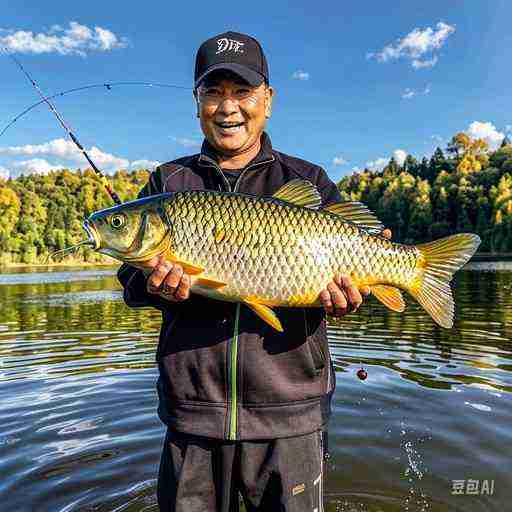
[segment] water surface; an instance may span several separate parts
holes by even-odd
[[[429,511],[509,511],[512,500],[511,462],[512,450],[512,298],[512,263],[473,262],[455,277],[456,321],[453,330],[441,329],[411,300],[404,315],[390,312],[371,298],[357,313],[331,323],[329,330],[330,348],[338,376],[329,436],[330,456],[325,487],[326,512]],[[130,309],[124,305],[114,269],[98,268],[43,271],[31,268],[0,274],[0,499],[0,510],[50,512],[157,511],[155,492],[159,459],[165,430],[156,413],[156,366],[154,360],[161,314],[152,309]],[[362,364],[369,376],[362,382],[355,375]],[[457,480],[464,494],[455,493]],[[493,494],[484,492],[492,484]]]

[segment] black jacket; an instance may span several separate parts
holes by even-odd
[[[131,307],[153,306],[161,310],[163,319],[156,357],[160,373],[157,383],[159,398],[158,412],[162,421],[174,430],[221,439],[241,440],[278,438],[309,433],[325,425],[330,414],[330,401],[335,385],[334,371],[327,342],[325,314],[323,308],[275,308],[284,329],[282,333],[276,332],[244,305],[214,300],[194,294],[187,300],[180,303],[171,303],[146,291],[146,282],[143,272],[123,263],[118,272],[118,278],[124,288],[124,301]],[[342,200],[337,187],[331,182],[322,168],[305,161],[273,150],[268,135],[263,132],[261,152],[242,170],[233,191],[270,196],[289,180],[297,178],[307,179],[317,186],[325,206]],[[140,196],[190,189],[230,190],[230,185],[219,166],[211,146],[205,140],[199,155],[188,156],[162,165],[152,173]]]

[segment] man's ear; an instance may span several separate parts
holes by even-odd
[[[193,90],[193,94],[196,104],[196,117],[199,118],[200,118],[200,107],[199,103],[198,94],[196,89]]]
[[[275,92],[274,90],[271,86],[267,86],[266,90],[265,91],[265,116],[267,119],[271,117],[272,111],[272,103]]]

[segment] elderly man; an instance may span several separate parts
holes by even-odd
[[[190,279],[186,268],[156,257],[143,268],[122,265],[118,274],[127,304],[134,307],[154,306],[162,312],[163,321],[156,357],[160,374],[157,384],[160,418],[168,427],[160,465],[157,494],[160,510],[183,512],[229,511],[238,510],[238,493],[241,493],[248,511],[322,511],[322,467],[325,438],[324,432],[330,413],[330,399],[335,387],[335,376],[327,342],[325,314],[340,316],[357,309],[362,301],[361,294],[347,276],[335,276],[320,295],[323,308],[282,308],[278,313],[285,332],[279,333],[268,326],[245,306],[213,300],[190,293]],[[200,152],[162,165],[152,173],[140,196],[187,189],[210,189],[270,196],[289,180],[299,178],[311,181],[319,190],[324,206],[341,201],[340,194],[323,169],[311,163],[274,150],[264,127],[270,117],[274,90],[269,84],[269,72],[262,48],[256,40],[244,34],[227,32],[207,40],[200,47],[196,57],[194,99],[205,139]]]

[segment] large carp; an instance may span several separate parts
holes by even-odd
[[[475,234],[458,234],[428,243],[409,245],[394,243],[379,235],[382,225],[363,204],[355,202],[339,203],[320,210],[321,198],[315,186],[304,180],[291,180],[271,197],[204,190],[194,190],[154,195],[93,213],[83,224],[90,238],[87,242],[97,251],[127,263],[136,264],[164,253],[168,260],[179,263],[192,278],[191,291],[217,299],[244,303],[277,330],[282,330],[281,323],[271,308],[275,306],[296,307],[320,307],[319,294],[338,273],[351,275],[356,287],[369,286],[373,295],[390,309],[403,312],[405,305],[400,289],[409,292],[439,325],[448,328],[453,326],[454,304],[449,284],[454,274],[477,250],[481,239]]]

